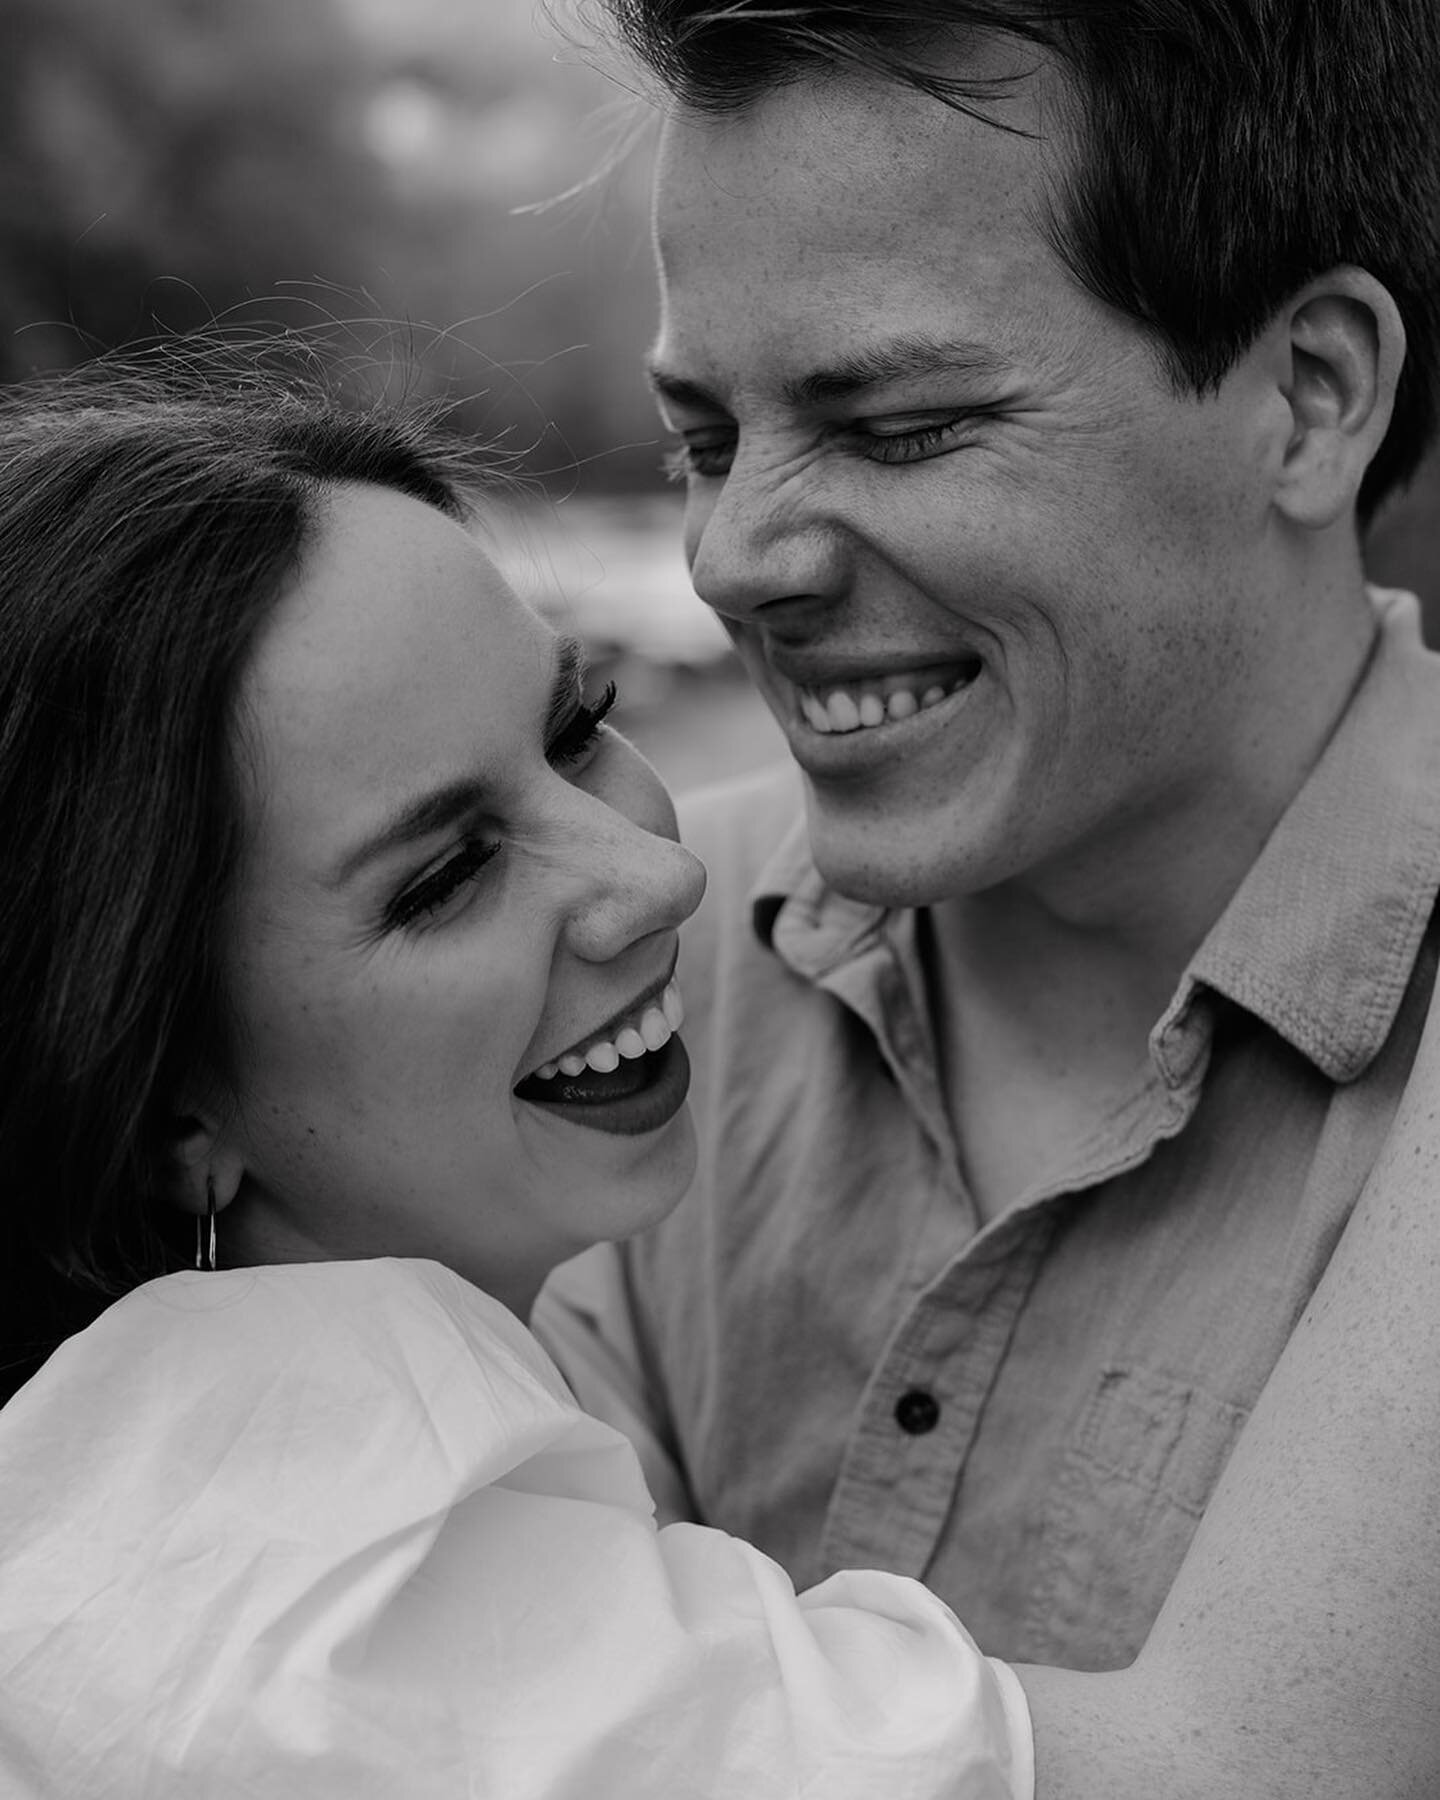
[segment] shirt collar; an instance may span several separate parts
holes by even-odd
[[[1440,890],[1440,657],[1424,649],[1417,601],[1408,594],[1372,589],[1379,629],[1369,664],[1332,737],[1256,861],[1195,955],[1152,1041],[1163,1070],[1179,1042],[1192,1001],[1202,987],[1219,993],[1262,1020],[1334,1082],[1353,1081],[1370,1064],[1389,1034]]]
[[[883,929],[889,910],[873,903],[852,900],[830,888],[815,868],[810,854],[806,818],[802,815],[787,833],[762,870],[749,894],[756,937],[799,975],[816,981],[860,952]]]
[[[1377,642],[1361,681],[1323,753],[1184,975],[1152,1038],[1152,1052],[1167,1081],[1176,1084],[1190,1074],[1208,1047],[1208,1027],[1193,1004],[1204,989],[1219,993],[1257,1016],[1337,1083],[1355,1079],[1369,1065],[1389,1033],[1440,887],[1440,659],[1421,644],[1418,603],[1409,594],[1372,589],[1378,622]],[[750,893],[756,935],[798,974],[816,981],[860,950],[886,925],[885,908],[848,899],[829,888],[810,860],[806,822],[801,818],[773,853]]]

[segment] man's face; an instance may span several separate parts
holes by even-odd
[[[894,84],[847,76],[805,80],[726,118],[681,114],[666,126],[657,178],[657,231],[664,309],[653,374],[665,418],[684,442],[687,547],[697,592],[720,614],[804,770],[817,866],[844,891],[893,904],[924,903],[1022,878],[1089,892],[1119,865],[1153,859],[1188,820],[1213,831],[1265,695],[1265,457],[1274,439],[1274,398],[1245,364],[1206,400],[1176,396],[1138,330],[1076,286],[1040,234],[1045,202],[1063,157],[1039,82],[1025,81],[997,113],[1032,136],[1004,133]]]

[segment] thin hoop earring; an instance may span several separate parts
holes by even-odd
[[[196,1217],[196,1243],[195,1266],[197,1270],[205,1269],[213,1273],[217,1267],[216,1207],[213,1177],[207,1174],[206,1186],[207,1206],[205,1218]]]

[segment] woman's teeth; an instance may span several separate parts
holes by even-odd
[[[584,1049],[570,1052],[544,1064],[534,1072],[534,1078],[548,1081],[562,1075],[574,1079],[587,1069],[600,1074],[612,1073],[623,1060],[635,1060],[646,1054],[661,1050],[683,1023],[683,1006],[676,983],[672,979],[656,1001],[649,1004],[637,1015],[624,1023],[612,1038],[598,1039]]]
[[[838,687],[827,690],[797,688],[800,710],[810,728],[821,734],[849,733],[907,719],[935,706],[961,687],[970,685],[980,671],[978,660],[947,682],[931,681],[919,689],[889,677],[881,685]]]

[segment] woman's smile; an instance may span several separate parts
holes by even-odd
[[[694,1155],[675,976],[676,929],[699,902],[704,872],[676,841],[673,809],[653,770],[603,720],[613,694],[586,700],[579,645],[558,637],[517,600],[465,530],[430,506],[388,490],[355,486],[328,498],[313,553],[261,636],[247,680],[249,843],[233,910],[230,955],[239,1052],[224,1143],[236,1176],[227,1240],[257,1262],[389,1254],[433,1256],[523,1312],[550,1267],[599,1238],[625,1235],[663,1215],[687,1187]]]

